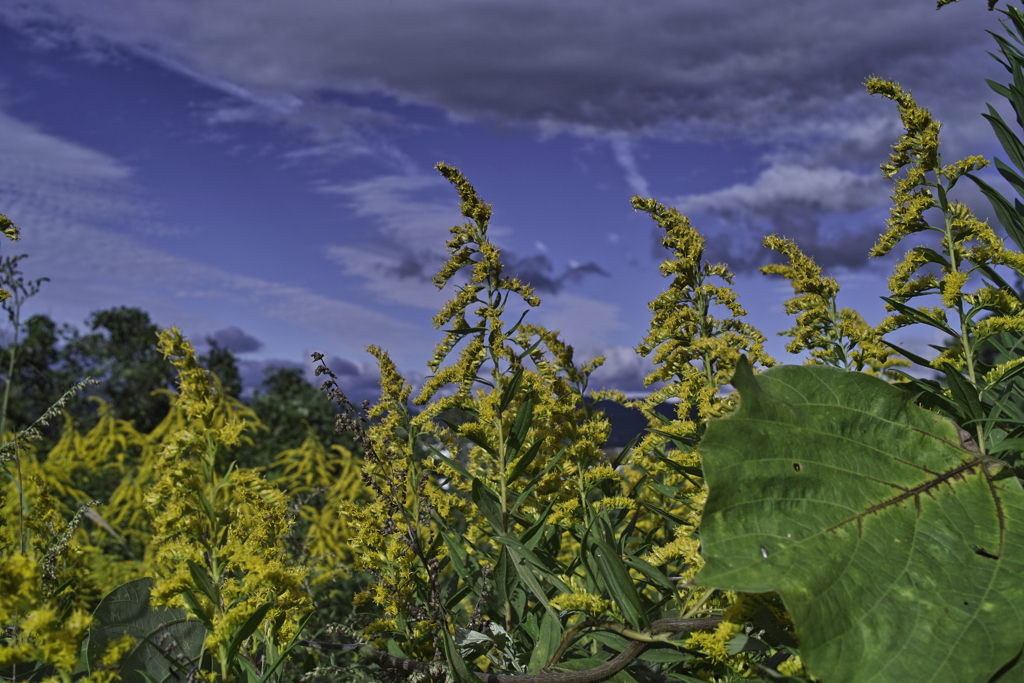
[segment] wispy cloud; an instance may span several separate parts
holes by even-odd
[[[627,182],[635,195],[646,197],[650,196],[649,186],[647,181],[640,172],[637,165],[631,141],[621,132],[610,136],[610,143],[616,160],[625,173]]]
[[[451,285],[439,291],[431,279],[450,256],[442,247],[451,236],[448,227],[466,222],[458,211],[458,201],[448,182],[441,177],[388,175],[347,185],[332,185],[319,188],[321,192],[343,196],[354,215],[370,219],[376,227],[378,233],[367,235],[361,243],[328,246],[324,251],[325,257],[343,267],[344,274],[361,277],[367,289],[386,301],[436,310],[454,296]],[[503,275],[517,277],[539,292],[556,294],[569,282],[579,282],[588,275],[609,275],[595,263],[572,264],[559,275],[553,274],[554,267],[545,254],[546,246],[539,255],[518,257],[512,249],[502,249]],[[513,230],[500,224],[488,226],[488,238],[499,246],[512,235]],[[465,271],[452,281],[457,285],[463,284],[468,276]]]
[[[708,193],[676,197],[674,204],[685,215],[702,214],[715,216],[725,224],[732,237],[727,244],[713,244],[710,253],[715,256],[727,254],[729,263],[736,269],[748,268],[763,262],[764,256],[758,249],[762,234],[776,233],[795,241],[823,265],[859,265],[866,262],[868,249],[879,232],[879,224],[862,219],[853,221],[860,227],[844,234],[822,229],[828,217],[838,215],[855,218],[863,212],[876,212],[887,203],[892,184],[876,172],[868,175],[833,167],[814,167],[775,157],[753,182],[738,184]],[[884,212],[877,217],[884,219]]]
[[[106,227],[150,220],[150,208],[138,197],[129,168],[106,155],[47,134],[0,112],[0,188],[0,205],[5,213],[23,228],[23,241],[3,247],[7,251],[26,251],[32,256],[24,267],[51,277],[50,292],[74,321],[99,308],[121,304],[142,306],[164,324],[177,322],[199,332],[217,325],[214,319],[196,313],[199,302],[212,302],[214,307],[233,307],[260,318],[280,321],[349,351],[360,351],[375,339],[392,338],[398,351],[415,350],[412,326],[351,302],[330,298],[291,284],[232,273],[204,262],[173,255],[142,243],[135,236]]]

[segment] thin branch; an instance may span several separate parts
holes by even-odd
[[[593,622],[601,628],[614,630],[633,640],[625,650],[613,659],[597,667],[581,671],[568,671],[521,675],[472,672],[482,683],[597,683],[612,677],[637,658],[648,645],[662,641],[654,636],[661,633],[674,633],[710,629],[721,623],[722,617],[689,618],[672,618],[655,621],[648,632],[637,632],[624,628],[610,628],[619,625],[608,622]],[[394,656],[388,653],[379,651],[367,644],[337,644],[312,641],[298,641],[304,645],[323,649],[356,651],[360,657],[387,669],[422,672],[427,671],[429,663]],[[560,657],[565,645],[565,640],[553,660]],[[570,635],[578,631],[578,627],[571,630]]]

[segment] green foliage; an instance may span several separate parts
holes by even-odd
[[[150,606],[150,595],[153,579],[142,578],[120,586],[102,599],[93,612],[93,621],[86,643],[86,658],[90,671],[101,668],[105,653],[110,645],[126,638],[131,640],[130,647],[116,667],[122,683],[163,683],[185,673],[201,659],[206,630],[200,622],[188,619],[186,610]]]
[[[234,454],[238,461],[245,466],[270,468],[276,457],[283,451],[301,447],[307,438],[309,428],[323,442],[331,446],[339,446],[350,451],[355,447],[350,436],[346,434],[338,435],[334,434],[337,412],[330,402],[324,400],[322,393],[303,377],[303,372],[300,368],[270,367],[265,370],[262,385],[247,403],[267,429],[266,434],[251,446],[243,446]]]
[[[578,365],[557,332],[504,316],[514,294],[517,309],[541,304],[529,286],[504,274],[499,250],[487,238],[491,210],[460,171],[443,163],[436,168],[456,188],[466,222],[451,228],[447,260],[433,280],[439,289],[468,267],[470,276],[432,320],[443,333],[413,415],[410,387],[382,347],[368,347],[381,369],[381,400],[356,411],[316,352],[333,407],[295,370],[273,370],[248,406],[241,402],[235,357],[214,343],[202,359],[176,329],[160,331],[138,308],[97,311],[85,336],[40,316],[21,324],[20,305],[34,290],[8,260],[4,283],[15,335],[8,347],[3,426],[0,538],[0,670],[5,678],[48,677],[109,683],[119,675],[233,681],[418,679],[515,683],[701,680],[988,680],[1002,668],[1004,681],[1022,676],[1020,482],[1024,432],[1024,294],[1007,285],[997,268],[1024,273],[1024,257],[947,194],[964,175],[981,187],[1017,248],[1024,248],[1024,203],[1010,203],[972,173],[988,163],[977,156],[942,167],[936,120],[896,84],[872,77],[867,89],[895,101],[905,128],[882,172],[896,181],[892,216],[872,255],[881,258],[912,234],[935,234],[938,244],[912,248],[892,273],[886,320],[872,329],[855,310],[837,309],[838,284],[786,237],[769,236],[764,244],[787,259],[762,270],[791,280],[791,352],[810,351],[809,367],[776,367],[738,300],[727,265],[704,262],[704,238],[679,211],[646,197],[631,200],[664,231],[666,290],[650,303],[652,324],[636,350],[656,365],[645,383],[666,382],[666,388],[633,402],[614,390],[585,393],[603,357]],[[611,425],[594,403],[604,398],[642,411],[650,427],[618,453],[606,447]],[[953,342],[931,362],[889,343],[885,335],[918,322],[943,331]],[[1024,114],[1024,53],[997,35],[1013,84],[989,84]],[[1024,171],[1024,146],[992,108],[987,117],[1014,165]],[[185,614],[172,643],[186,650],[182,661],[154,636]],[[944,382],[917,379],[895,368],[913,363],[943,372]],[[89,371],[103,382],[92,402],[73,405]],[[995,166],[1024,198],[1024,178],[998,159]],[[348,643],[299,640],[304,628],[322,638],[344,637]],[[942,306],[912,307],[912,298],[938,295]],[[1004,12],[1024,36],[1024,14]],[[923,216],[937,208],[944,224],[932,227]],[[64,430],[43,433],[63,410]],[[16,238],[18,229],[0,215],[4,234]],[[660,404],[677,398],[674,420]]]
[[[204,647],[211,655],[212,665],[202,669],[216,680],[229,681],[245,675],[261,680],[279,665],[270,654],[279,652],[301,626],[300,622],[310,606],[302,583],[306,570],[292,565],[281,543],[291,524],[284,495],[252,470],[236,470],[217,457],[219,448],[237,444],[242,433],[254,426],[235,414],[218,421],[217,406],[228,398],[198,363],[192,346],[174,328],[160,333],[159,349],[178,368],[180,396],[177,402],[188,423],[163,445],[159,469],[161,475],[144,500],[153,522],[153,539],[147,547],[148,560],[159,576],[151,591],[153,604],[187,608],[191,617],[201,622],[207,630]]]
[[[241,378],[234,355],[229,348],[221,347],[212,337],[205,339],[210,347],[207,353],[199,357],[199,362],[219,379],[224,393],[234,398],[239,398],[242,390]]]
[[[136,308],[119,307],[93,313],[86,322],[92,332],[72,342],[72,348],[79,354],[90,375],[102,378],[101,391],[110,400],[118,417],[133,422],[137,430],[144,433],[151,431],[163,420],[169,409],[169,399],[166,393],[152,393],[154,389],[167,389],[174,382],[174,369],[162,356],[157,348],[158,327],[152,323],[147,313]]]
[[[425,404],[448,384],[456,389],[411,418],[406,404],[411,391],[384,351],[370,346],[381,368],[382,399],[367,414],[382,419],[369,427],[340,390],[326,365],[319,368],[364,454],[364,479],[376,496],[371,505],[342,507],[355,530],[356,566],[375,578],[356,603],[376,605],[381,616],[361,629],[363,636],[391,655],[369,655],[373,661],[428,672],[426,660],[444,658],[456,678],[465,679],[475,665],[494,673],[587,670],[578,681],[610,676],[628,666],[638,673],[655,671],[636,657],[649,643],[691,650],[690,657],[658,661],[660,670],[706,675],[751,674],[763,653],[729,655],[726,643],[742,628],[743,616],[772,602],[678,588],[671,576],[692,576],[701,563],[695,531],[705,491],[694,456],[692,432],[669,426],[627,467],[632,445],[614,458],[602,451],[611,425],[583,399],[590,373],[604,362],[601,357],[577,368],[571,348],[545,329],[518,321],[508,329],[501,314],[513,292],[530,307],[540,304],[530,289],[513,278],[503,277],[499,251],[486,239],[490,208],[456,169],[439,163],[438,170],[458,189],[467,223],[451,228],[450,258],[434,279],[441,288],[463,267],[472,266],[470,280],[434,319],[435,328],[450,324],[429,365],[433,371],[416,403]],[[701,263],[701,237],[673,210],[635,200],[668,228],[666,246],[674,251],[662,272],[677,274],[671,290],[660,298],[648,343],[665,378],[681,378],[663,396],[683,396],[704,415],[721,405],[717,390],[743,349],[758,353],[764,337],[745,324],[734,293],[705,285],[705,276],[730,277],[724,268]],[[722,302],[731,314],[725,321],[691,316],[688,305],[697,299]],[[624,655],[599,632],[611,629],[637,641]],[[470,418],[458,424],[435,425],[433,418],[453,409]],[[666,633],[705,631],[685,641],[670,641]],[[456,363],[442,367],[447,355],[467,340]],[[470,326],[465,313],[475,303],[478,323]],[[677,327],[680,319],[692,319],[692,329]],[[697,339],[703,340],[695,353],[686,349]],[[492,389],[473,392],[476,382]],[[666,455],[667,441],[679,450]],[[704,372],[690,366],[703,361]],[[772,627],[785,628],[784,617]],[[460,449],[458,436],[470,444]]]
[[[742,401],[736,414],[710,426],[700,448],[710,493],[701,530],[707,564],[697,581],[732,590],[778,590],[795,622],[803,659],[813,673],[829,681],[894,680],[1007,680],[1019,679],[1024,626],[1019,619],[1024,599],[1016,578],[1021,574],[1021,488],[1012,466],[1020,462],[1024,424],[1020,336],[1024,329],[1023,294],[1009,286],[994,267],[1009,267],[1024,276],[1024,254],[1009,248],[965,206],[946,197],[959,178],[969,176],[987,196],[1016,247],[1024,248],[1024,204],[1014,206],[971,172],[988,164],[982,157],[970,157],[943,168],[939,151],[939,123],[897,84],[872,78],[867,89],[895,101],[906,129],[883,172],[890,179],[906,167],[908,173],[896,183],[892,216],[871,255],[884,256],[909,234],[937,232],[940,247],[914,246],[895,268],[885,301],[891,314],[873,331],[845,323],[822,303],[838,291],[810,268],[803,297],[787,304],[789,312],[802,311],[793,335],[804,348],[818,347],[813,361],[849,368],[852,343],[867,340],[876,364],[883,360],[874,349],[885,334],[912,324],[924,324],[947,333],[953,342],[931,362],[885,341],[917,365],[942,370],[945,382],[917,379],[896,370],[904,379],[895,388],[863,375],[813,368],[780,368],[757,377],[741,367],[733,380]],[[1015,82],[1008,87],[988,82],[1020,112],[1024,111],[1024,54],[996,35]],[[1024,168],[1021,142],[990,105],[988,119],[1017,168]],[[773,247],[790,250],[791,268],[774,270],[792,278],[799,295],[799,253],[778,240]],[[1021,193],[1022,177],[997,158],[996,168]],[[942,306],[913,308],[906,302],[923,295],[939,295]],[[1024,16],[1012,6],[1006,13],[1019,34],[1024,35]],[[940,210],[945,224],[933,227],[922,215],[931,208]],[[972,275],[984,277],[974,292],[963,291]],[[934,412],[910,405],[909,398]]]
[[[7,346],[6,351],[16,353],[20,360],[11,377],[12,392],[7,415],[18,425],[26,425],[59,398],[64,388],[89,376],[100,378],[100,384],[88,394],[104,399],[110,405],[117,419],[133,421],[139,432],[148,433],[167,415],[169,404],[166,393],[152,393],[167,389],[173,384],[173,367],[162,358],[156,348],[158,328],[152,324],[147,313],[139,309],[120,307],[94,312],[86,322],[93,332],[83,335],[69,324],[58,326],[46,315],[33,315],[24,325],[24,335]],[[95,404],[77,403],[68,406],[68,413],[79,429],[92,429],[99,417]],[[45,452],[54,446],[60,437],[60,428],[50,428],[44,432],[41,450]]]
[[[1019,578],[1024,569],[1024,492],[1019,481],[1001,461],[981,455],[964,432],[948,420],[908,402],[902,391],[868,375],[815,366],[785,366],[754,376],[742,362],[733,380],[741,399],[736,413],[711,423],[700,446],[709,494],[701,529],[705,566],[695,580],[703,585],[753,592],[778,591],[791,614],[800,638],[800,655],[810,670],[825,681],[839,683],[875,680],[915,680],[984,681],[1019,652],[1024,639],[1024,623],[1020,618],[1024,594]]]
[[[779,252],[787,257],[788,263],[764,265],[760,270],[763,274],[778,274],[791,282],[796,296],[784,304],[787,314],[796,315],[796,326],[778,334],[793,337],[793,341],[787,344],[786,350],[791,353],[809,350],[811,364],[822,363],[899,381],[901,376],[890,368],[901,366],[909,368],[910,362],[900,358],[891,358],[897,352],[884,344],[878,331],[870,327],[856,311],[848,308],[838,309],[836,300],[841,287],[832,277],[822,277],[821,269],[792,241],[770,234],[764,240],[764,246]]]

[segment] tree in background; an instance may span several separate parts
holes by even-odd
[[[62,389],[90,376],[101,381],[99,386],[88,392],[87,396],[96,396],[110,403],[116,418],[133,422],[137,430],[148,434],[166,415],[170,406],[167,396],[153,391],[172,387],[174,375],[173,367],[157,350],[158,329],[144,310],[122,306],[93,312],[86,321],[91,332],[84,335],[68,324],[59,326],[46,315],[35,315],[22,325],[24,336],[17,340],[17,355],[21,359],[14,372],[8,415],[17,427],[26,425],[61,396]],[[89,429],[98,420],[95,402],[78,401],[68,407],[69,414],[80,428]],[[60,423],[49,426],[41,446],[45,450],[59,439]]]
[[[46,315],[33,315],[22,325],[21,336],[15,349],[17,359],[12,378],[7,415],[10,424],[16,430],[26,427],[47,410],[64,392],[64,388],[72,385],[80,378],[77,372],[69,372],[62,361],[60,347],[62,340],[71,336],[71,327],[65,324],[61,329]],[[47,441],[55,441],[61,430],[59,422],[43,429]],[[9,355],[11,345],[4,347],[4,356]],[[76,409],[81,409],[83,402],[75,402]]]
[[[268,467],[280,452],[300,446],[308,435],[307,426],[327,446],[340,445],[351,450],[356,449],[349,434],[334,435],[337,408],[325,399],[318,388],[305,379],[301,368],[285,367],[267,367],[264,372],[264,378],[260,388],[247,403],[256,413],[262,423],[270,430],[259,437],[253,447],[243,446],[235,455],[240,463],[252,467]]]
[[[220,346],[217,341],[210,337],[205,338],[210,348],[208,352],[198,358],[199,362],[208,370],[214,373],[221,382],[223,391],[234,398],[239,398],[242,391],[242,382],[236,359],[230,348]]]
[[[159,329],[150,319],[149,314],[138,308],[129,308],[123,306],[94,312],[86,321],[93,333],[71,342],[69,351],[80,353],[89,374],[101,379],[100,393],[109,399],[118,418],[133,422],[138,431],[148,433],[160,423],[169,410],[169,401],[166,395],[152,392],[173,386],[175,375],[173,366],[166,360],[157,348]]]

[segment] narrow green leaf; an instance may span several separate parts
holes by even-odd
[[[441,628],[440,631],[443,637],[443,645],[447,660],[451,668],[451,672],[455,674],[455,680],[459,683],[478,683],[477,679],[471,674],[458,650],[451,635],[446,628]]]
[[[516,324],[509,329],[506,334],[507,337],[511,338],[520,326],[526,315],[529,311],[528,310],[523,312]]]
[[[443,462],[457,471],[468,479],[472,479],[472,476],[456,459],[448,457],[435,447],[428,444],[425,444],[430,451]]]
[[[517,361],[520,362],[527,356],[533,352],[540,344],[542,340],[538,339],[538,340],[520,354],[517,355]]]
[[[285,648],[274,657],[273,662],[270,666],[264,673],[263,680],[268,680],[287,659],[294,648],[298,646],[298,640],[309,621],[316,613],[312,611],[301,620]]]
[[[535,459],[543,443],[543,439],[537,439],[526,452],[519,458],[508,477],[508,482],[510,485],[522,476]],[[1024,364],[1020,367],[1024,368]]]
[[[636,556],[626,555],[622,557],[623,562],[644,575],[661,588],[674,593],[675,589],[675,585],[671,582],[663,572],[649,563]]]
[[[647,431],[666,438],[670,440],[681,453],[689,452],[690,446],[679,440],[679,436],[665,431],[652,428],[647,428]]]
[[[943,364],[942,370],[945,375],[950,391],[963,414],[974,420],[983,419],[985,415],[978,398],[978,392],[966,378],[949,364]]]
[[[493,574],[493,584],[497,595],[501,604],[511,601],[511,597],[514,590],[518,583],[518,573],[513,566],[507,547],[503,545],[500,550],[498,558]]]
[[[243,642],[252,635],[262,622],[274,603],[269,602],[260,606],[241,624],[235,628],[228,643],[227,648],[230,660],[233,662],[238,655]]]
[[[929,262],[934,263],[948,269],[951,265],[944,255],[943,255],[931,248],[923,246],[913,247],[913,251],[921,255],[926,257]]]
[[[509,554],[511,562],[521,578],[530,590],[546,609],[555,616],[545,592],[524,559],[510,546],[506,545],[505,548]]]
[[[913,362],[924,367],[930,368],[930,361],[890,342],[883,339],[883,343]]]
[[[624,564],[612,546],[604,541],[591,538],[591,551],[596,560],[597,567],[603,578],[612,598],[630,625],[637,630],[650,625],[646,612],[642,607],[634,584]]]
[[[448,557],[450,558],[452,565],[459,577],[468,582],[472,579],[472,575],[467,564],[469,557],[464,547],[460,541],[454,538],[443,528],[439,527],[439,532],[448,551]]]
[[[634,447],[641,439],[643,435],[639,434],[627,443],[610,464],[613,469],[618,467],[630,453]]]
[[[999,221],[1019,250],[1024,250],[1024,225],[1019,214],[1002,195],[982,180],[971,173],[966,173],[966,177],[970,178],[990,201]]]
[[[216,520],[216,513],[213,506],[202,490],[197,490],[196,493],[197,493],[201,504],[209,520],[214,521]]]
[[[495,493],[486,485],[477,478],[474,477],[472,482],[471,497],[474,503],[491,525],[493,530],[497,533],[503,533],[505,530],[500,501]]]
[[[518,394],[522,379],[524,370],[524,366],[519,366],[508,383],[503,389],[499,401],[497,412],[500,416],[504,412],[513,398]]]
[[[991,447],[988,452],[993,455],[997,453],[1008,451],[1024,451],[1024,438],[1012,438],[1010,439],[1006,439]]]
[[[648,484],[662,495],[671,500],[675,499],[680,487],[673,487],[662,484],[652,479],[649,479]]]
[[[194,584],[208,599],[214,606],[218,605],[219,601],[216,589],[205,567],[201,566],[192,560],[186,560],[190,575]]]
[[[394,638],[387,638],[387,652],[393,656],[406,659],[410,657],[406,653],[395,640]]]
[[[1017,168],[1024,168],[1024,147],[1016,136],[1002,118],[996,109],[988,104],[989,114],[982,114],[983,117],[988,120],[1001,145]]]
[[[554,570],[529,548],[519,540],[509,536],[501,535],[494,538],[506,547],[514,550],[521,559],[524,558],[539,572],[550,582],[555,585],[563,592],[572,593],[571,589],[555,572],[560,571],[561,567],[555,567]]]
[[[537,515],[535,520],[522,532],[518,534],[518,538],[524,545],[532,550],[544,536],[548,531],[557,533],[554,528],[546,524],[546,521],[557,501],[556,499],[552,498],[541,512]]]
[[[494,458],[497,459],[497,452],[486,440],[474,434],[459,434],[476,445],[483,449]]]
[[[460,338],[472,333],[478,333],[487,331],[487,326],[482,326],[480,327],[462,328],[457,330],[455,329],[442,329],[442,331],[448,334],[453,334],[457,337]]]
[[[532,424],[533,400],[529,397],[519,407],[510,432],[506,441],[506,463],[511,462],[521,447]]]
[[[539,483],[558,462],[566,451],[564,446],[553,459],[548,464],[543,471],[530,481],[524,489],[519,495],[512,509],[513,514],[530,494],[535,486]]]
[[[528,671],[532,673],[539,673],[547,664],[560,645],[562,637],[562,630],[560,621],[550,611],[546,611],[541,622],[539,635],[530,659]]]
[[[944,213],[948,213],[948,200],[946,195],[946,191],[941,182],[937,184],[937,192],[939,199],[939,204],[940,208]]]
[[[238,662],[246,675],[246,683],[261,683],[262,679],[252,663],[245,657],[239,657]]]
[[[990,79],[985,79],[988,84],[993,91],[1007,99],[1011,99],[1010,90],[1005,86],[997,82]],[[998,61],[999,60],[998,56],[994,55],[992,52],[987,53]]]
[[[1001,175],[1011,184],[1020,196],[1024,197],[1024,179],[1012,169],[999,159],[995,157],[994,162]]]
[[[975,269],[980,272],[994,284],[996,289],[1000,289],[1020,301],[1024,302],[1024,292],[1019,292],[1002,278],[989,264],[975,264]],[[1018,206],[1018,213],[1024,213],[1024,205]],[[1015,200],[1018,204],[1020,200]]]
[[[468,583],[463,583],[463,585],[456,591],[450,594],[450,595],[445,602],[446,609],[453,610],[458,606],[460,602],[472,592],[473,588],[472,584]]]
[[[1001,376],[996,382],[985,389],[988,391],[995,387],[1005,385],[1015,378],[1021,375],[1024,375],[1024,362],[1012,368]]]
[[[664,509],[644,501],[638,501],[641,505],[650,511],[664,518],[669,520],[678,525],[684,525],[688,523],[686,520]]]
[[[942,331],[958,340],[960,336],[945,321],[941,321],[936,318],[913,307],[885,296],[880,298],[912,321],[933,327]]]
[[[910,376],[899,370],[894,371],[903,377],[906,381],[895,386],[907,396],[908,400],[922,407],[939,411],[955,419],[958,423],[964,421],[957,405],[944,395],[941,385],[933,380],[924,380]]]
[[[726,645],[727,652],[731,655],[736,655],[744,652],[759,651],[766,651],[770,649],[770,646],[758,639],[742,633],[737,635]]]
[[[207,630],[213,630],[212,623],[200,605],[194,594],[189,590],[185,590],[182,594],[183,600],[191,611],[194,617],[203,623]]]

